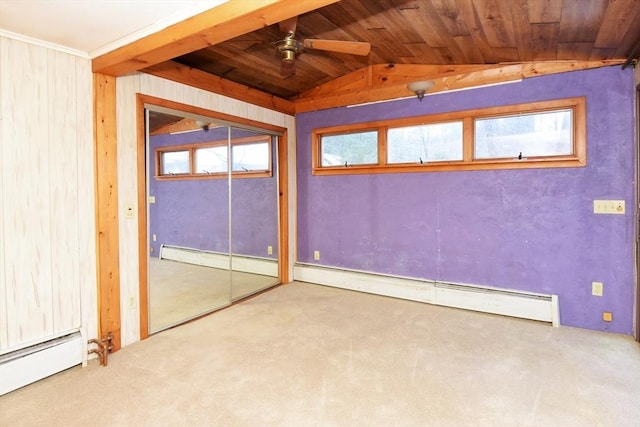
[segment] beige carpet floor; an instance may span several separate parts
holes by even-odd
[[[160,333],[109,356],[109,367],[102,367],[93,359],[87,368],[74,368],[0,397],[0,426],[474,426],[639,426],[640,414],[640,345],[630,337],[565,327],[553,328],[547,324],[471,312],[302,283],[287,284],[193,322]]]

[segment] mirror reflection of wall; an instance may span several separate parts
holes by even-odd
[[[149,332],[156,332],[223,307],[238,299],[278,284],[278,232],[277,175],[275,158],[277,138],[270,135],[219,125],[209,121],[197,122],[193,119],[152,112],[149,116],[149,131],[147,157],[148,184],[149,288]]]
[[[278,230],[277,137],[231,127],[230,131],[233,169],[231,190],[232,198],[231,218],[232,222],[231,249],[233,254],[232,299],[237,300],[278,283]]]

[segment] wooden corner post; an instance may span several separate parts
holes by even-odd
[[[98,289],[99,339],[112,334],[113,352],[121,348],[121,342],[119,254],[118,219],[117,166],[117,128],[116,105],[116,78],[94,72],[94,132],[95,154],[96,210],[97,277]]]

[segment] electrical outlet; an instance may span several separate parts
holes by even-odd
[[[273,246],[269,245],[267,248],[267,253],[268,255],[272,255],[273,253]]]
[[[592,282],[592,295],[597,296],[603,296],[603,283],[601,282]]]
[[[599,214],[625,214],[625,200],[593,200],[594,208],[594,213]]]
[[[152,235],[152,239],[155,243],[157,240],[157,235],[155,234]]]
[[[314,260],[320,260],[320,251],[316,250],[314,252]]]
[[[610,322],[612,321],[612,313],[610,312],[603,312],[603,321]]]

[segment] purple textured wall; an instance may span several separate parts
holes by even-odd
[[[155,196],[156,202],[150,205],[150,235],[156,234],[157,240],[150,242],[153,248],[153,254],[157,256],[161,244],[167,244],[220,252],[229,252],[229,217],[228,206],[229,196],[227,179],[216,179],[160,181],[150,179],[150,195]],[[232,186],[232,253],[264,257],[277,258],[277,175],[275,161],[273,167],[273,177],[267,178],[233,179]],[[155,160],[155,148],[159,147],[217,140],[227,139],[227,128],[219,128],[204,132],[192,132],[172,135],[168,134],[151,136],[151,157]],[[232,137],[255,135],[233,129]],[[152,162],[150,176],[155,176],[155,162]],[[268,245],[273,246],[273,255],[266,254]]]
[[[301,114],[297,116],[298,261],[418,278],[474,284],[560,295],[561,324],[631,334],[634,290],[633,277],[633,242],[634,170],[633,125],[634,92],[632,71],[610,67],[532,78],[516,83],[465,91],[427,96],[422,103],[414,99]],[[587,96],[588,167],[521,170],[472,171],[340,176],[311,176],[311,130],[319,127],[571,97]],[[625,199],[627,206],[627,215],[594,215],[593,199]],[[604,282],[604,297],[591,296],[591,281]],[[613,323],[602,322],[602,311],[613,311]],[[313,261],[313,250],[321,251],[321,262]]]

